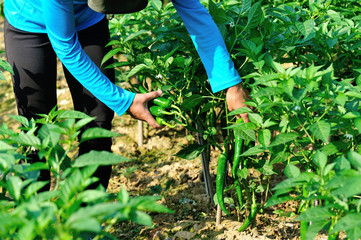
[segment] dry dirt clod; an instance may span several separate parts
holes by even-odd
[[[159,231],[155,232],[155,234],[153,236],[152,240],[160,240],[164,239],[164,235]]]
[[[178,232],[174,235],[173,240],[189,240],[195,237],[196,233],[194,233],[186,231],[180,231]]]

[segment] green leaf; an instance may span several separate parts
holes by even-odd
[[[254,129],[257,127],[252,123],[248,123],[242,122],[241,123],[233,124],[227,127],[223,128],[224,129],[232,129],[238,137],[243,138],[241,139],[252,141],[256,141],[256,133]]]
[[[185,159],[190,160],[194,159],[200,155],[203,152],[207,145],[192,144],[179,151],[175,156]]]
[[[143,212],[139,211],[136,211],[132,213],[130,219],[131,221],[140,225],[148,226],[151,227],[153,225],[152,220],[152,218],[147,214]]]
[[[350,229],[346,231],[347,239],[352,240],[360,240],[361,238],[361,230],[360,226],[358,226],[352,229]]]
[[[358,133],[361,134],[361,118],[357,118],[355,119],[354,120],[354,124],[357,129]]]
[[[86,153],[77,158],[72,164],[73,167],[81,167],[93,165],[100,165],[98,166],[110,165],[127,162],[132,161],[129,159],[124,157],[110,152],[104,151],[95,151],[93,150],[88,153]]]
[[[249,172],[250,171],[246,168],[241,168],[243,169],[237,169],[237,175],[242,179],[247,179]]]
[[[123,49],[120,48],[114,48],[108,52],[103,58],[101,64],[102,65],[115,55]]]
[[[287,179],[276,185],[273,189],[275,190],[285,188],[289,188],[298,186],[302,186],[306,183],[310,181],[315,175],[313,172],[303,172],[298,176],[293,178]]]
[[[34,238],[35,220],[31,219],[33,220],[28,221],[20,227],[20,228],[17,234],[17,239],[28,240],[33,240]]]
[[[142,211],[146,211],[162,213],[173,213],[175,212],[165,206],[156,202],[152,200],[148,200],[146,201],[142,201],[138,206],[137,204],[137,209]]]
[[[68,110],[60,112],[58,116],[57,117],[57,118],[62,119],[78,119],[87,118],[91,117],[86,114],[82,112],[74,110]]]
[[[54,124],[45,124],[39,129],[38,136],[42,139],[49,138],[49,139],[52,144],[51,146],[55,146],[58,142],[60,138],[61,134],[65,134],[66,132],[66,130]]]
[[[119,202],[123,204],[127,204],[129,200],[129,193],[122,187],[119,193],[118,194],[117,199],[118,197]]]
[[[271,162],[272,164],[285,162],[290,157],[291,153],[286,151],[286,149],[284,149],[284,151],[276,153],[275,155],[274,153],[272,157],[271,155]]]
[[[148,34],[150,32],[146,30],[140,30],[127,36],[124,40],[124,42],[127,42],[139,36],[144,34]]]
[[[361,230],[361,214],[359,213],[350,213],[338,220],[334,227],[333,232],[347,231],[352,229],[354,228],[359,228],[357,229]],[[360,235],[361,233],[361,232],[359,233]],[[360,236],[361,238],[361,235]]]
[[[99,201],[103,200],[103,202],[105,198],[109,196],[109,194],[108,193],[103,191],[97,190],[95,190],[89,189],[85,191],[78,194],[77,199],[81,200],[83,202],[87,203],[96,201],[101,200]]]
[[[120,134],[118,134],[109,130],[103,128],[95,127],[94,128],[90,128],[84,131],[84,132],[81,136],[81,141],[79,142],[83,142],[91,139],[102,138],[110,138],[116,136],[120,136]]]
[[[281,133],[275,137],[274,142],[273,140],[269,146],[270,147],[272,147],[285,144],[286,143],[293,141],[298,137],[298,134],[294,133]]]
[[[349,91],[344,94],[347,96],[361,99],[361,93],[359,92],[351,91]]]
[[[258,140],[262,146],[266,148],[270,143],[271,139],[271,131],[267,129],[263,129],[265,130],[261,130],[258,134]]]
[[[195,94],[189,97],[184,100],[180,107],[183,110],[187,110],[195,108],[198,105],[204,100],[203,96],[202,96],[198,94]]]
[[[335,97],[335,102],[340,105],[343,106],[344,106],[346,102],[348,99],[346,95],[342,92],[338,93],[338,94],[336,98]]]
[[[293,200],[294,200],[294,198],[288,194],[284,195],[278,195],[277,193],[271,197],[266,203],[264,207],[265,208],[267,208],[271,206],[277,205],[281,203],[287,202]]]
[[[309,38],[312,33],[314,33],[315,23],[313,19],[309,19],[307,20],[303,23],[305,32],[303,33],[305,37],[305,39]]]
[[[26,117],[19,115],[9,115],[9,117],[21,123],[23,126],[28,127],[29,125],[29,121]]]
[[[26,134],[22,132],[17,136],[12,137],[9,139],[11,139],[18,143],[23,145],[30,146],[38,147],[42,144],[41,143],[39,138],[35,136]]]
[[[317,138],[321,140],[326,143],[328,143],[331,130],[331,126],[330,123],[326,122],[325,120],[321,120],[311,125],[310,128],[311,133]]]
[[[324,207],[310,207],[304,212],[299,215],[296,219],[302,221],[310,222],[311,221],[317,221],[324,220],[334,215],[326,208]]]
[[[329,10],[326,12],[329,17],[338,24],[341,25],[342,22],[341,19],[340,15],[335,11],[333,10]]]
[[[85,218],[80,219],[76,219],[78,220],[72,222],[72,223],[69,227],[72,229],[79,231],[83,231],[97,233],[101,232],[101,225],[98,221],[98,220],[94,218],[90,218],[86,216],[83,217]]]
[[[33,171],[46,170],[50,169],[49,168],[48,165],[44,162],[36,162],[34,163],[33,163],[29,165],[24,166],[22,173]]]
[[[14,199],[14,200],[19,201],[21,194],[21,190],[22,180],[17,176],[10,176],[7,180],[7,189],[9,193]]]
[[[252,4],[252,0],[245,0],[240,2],[242,3],[241,9],[241,13],[243,13],[249,11],[250,7],[251,9]]]
[[[276,95],[280,95],[282,94],[284,90],[282,88],[274,87],[265,87],[267,88],[262,88],[262,89],[258,91],[253,94],[252,95],[253,99],[254,98],[268,97]]]
[[[261,21],[263,16],[263,12],[261,6],[261,2],[256,2],[255,5],[254,3],[248,13],[248,18],[246,26],[247,29],[252,29],[258,26],[258,25]]]
[[[346,182],[345,182],[343,186],[331,192],[330,196],[340,196],[346,198],[361,194],[361,175],[360,175],[349,178]]]
[[[342,116],[342,118],[347,119],[352,119],[361,117],[361,114],[359,112],[353,111],[352,112],[348,112]]]
[[[324,176],[325,176],[335,167],[336,163],[329,163],[331,164],[327,164],[324,171]]]
[[[327,155],[322,152],[323,151],[318,150],[317,151],[313,157],[313,162],[319,169],[322,175],[323,175],[325,166],[326,166],[327,162]]]
[[[157,11],[159,11],[157,12],[161,11],[162,5],[162,1],[158,0],[152,0],[151,2],[151,6]]]
[[[330,220],[318,220],[320,221],[314,220],[316,221],[312,221],[312,224],[308,226],[306,234],[306,239],[315,239],[318,233],[319,232],[323,229],[326,224],[330,223]]]
[[[241,154],[241,156],[251,156],[261,153],[263,153],[266,149],[260,145],[258,145],[256,146],[248,149],[248,150]]]
[[[257,125],[258,126],[262,126],[263,123],[261,115],[256,113],[249,113],[248,115],[250,122],[251,122]]]
[[[353,151],[349,151],[347,154],[347,158],[350,162],[353,167],[360,171],[361,171],[361,155],[358,153]]]
[[[343,155],[342,156],[337,158],[336,161],[336,168],[339,170],[351,169],[351,167],[350,163],[347,158]]]
[[[0,60],[0,67],[6,71],[7,71],[14,75],[13,69],[12,69],[11,65],[7,62],[1,59]]]
[[[252,129],[246,129],[239,128],[235,129],[236,131],[238,136],[245,140],[254,141],[256,141],[256,134],[254,130]]]
[[[27,199],[29,198],[33,195],[37,193],[37,191],[38,191],[42,188],[47,184],[50,182],[48,181],[37,181],[39,182],[35,182],[29,185],[26,189],[24,193],[24,197]]]
[[[150,68],[146,65],[144,64],[140,64],[131,69],[131,71],[127,74],[126,78],[129,78],[136,74],[144,69],[146,69]]]
[[[299,168],[292,164],[288,164],[285,169],[284,172],[285,176],[289,177],[287,178],[291,178],[298,177],[299,176],[301,172]]]
[[[253,112],[250,108],[246,107],[241,107],[239,108],[234,110],[230,112],[227,116],[232,116],[240,114],[248,113],[252,113]]]
[[[77,121],[75,125],[75,129],[78,130],[89,123],[96,119],[96,117],[87,117],[89,118],[84,118]]]
[[[16,149],[16,148],[8,144],[1,140],[0,141],[0,151],[3,151]]]
[[[328,156],[338,153],[339,151],[336,145],[332,143],[328,143],[328,144],[322,147],[321,150],[324,153]]]

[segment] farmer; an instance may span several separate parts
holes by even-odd
[[[57,104],[56,85],[56,76],[57,72],[56,57],[62,62],[65,76],[72,96],[75,110],[81,111],[97,119],[88,127],[100,127],[110,130],[114,112],[121,116],[127,111],[132,117],[145,121],[155,128],[161,128],[147,109],[147,102],[162,95],[162,91],[155,91],[145,94],[136,94],[123,89],[114,84],[115,78],[113,70],[105,69],[100,66],[104,55],[111,50],[105,46],[109,40],[108,22],[104,14],[92,10],[87,4],[87,0],[6,0],[4,8],[5,16],[5,24],[4,28],[7,59],[14,71],[12,78],[18,113],[28,119],[36,118],[39,113],[47,114]],[[215,92],[227,89],[226,99],[230,110],[245,106],[243,102],[248,97],[247,92],[243,90],[240,77],[235,69],[220,33],[208,12],[198,0],[173,0],[174,5],[183,20],[199,54],[207,72],[212,89]],[[79,154],[85,153],[91,150],[102,150],[111,151],[111,139],[102,139],[85,142],[80,145]],[[107,188],[111,172],[111,166],[101,166],[94,175],[99,178],[102,185]],[[50,176],[49,170],[41,173],[41,180],[49,180]],[[40,161],[35,152],[32,157],[34,161]],[[247,115],[243,115],[244,120],[248,122]],[[112,62],[111,58],[105,66]]]

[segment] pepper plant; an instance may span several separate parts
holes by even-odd
[[[102,186],[94,189],[87,188],[98,180],[91,176],[99,166],[115,164],[130,161],[130,159],[108,152],[100,151],[92,151],[79,156],[71,156],[81,142],[97,138],[104,138],[116,136],[113,132],[99,128],[89,128],[80,135],[82,127],[95,119],[80,112],[53,109],[50,113],[36,120],[28,120],[21,116],[11,116],[22,124],[18,131],[12,130],[4,123],[0,128],[0,133],[2,137],[0,141],[0,239],[86,239],[90,237],[94,239],[117,239],[106,232],[117,221],[131,221],[143,225],[152,226],[151,217],[145,212],[172,212],[167,208],[157,202],[158,198],[149,196],[130,197],[124,188],[117,194],[108,194]],[[40,170],[50,170],[53,178],[51,190],[43,189],[50,182],[39,180]],[[35,153],[46,161],[33,163],[29,160],[29,156]]]
[[[356,203],[358,193],[341,190],[345,185],[334,184],[342,176],[358,176],[357,166],[360,137],[360,69],[361,23],[359,3],[355,1],[337,1],[325,0],[303,1],[280,0],[274,1],[204,1],[221,32],[232,58],[243,80],[244,86],[250,91],[252,99],[246,103],[254,109],[242,108],[228,114],[223,92],[215,94],[211,92],[207,82],[207,77],[182,23],[171,4],[162,5],[161,1],[153,0],[145,11],[116,18],[110,23],[114,32],[110,43],[114,48],[109,56],[120,53],[127,58],[110,66],[120,69],[119,79],[126,82],[131,76],[140,75],[136,84],[129,81],[131,90],[138,91],[141,86],[149,90],[161,88],[181,110],[187,119],[186,127],[195,132],[201,132],[207,141],[203,145],[191,144],[177,155],[190,160],[213,147],[221,152],[217,177],[217,193],[215,199],[226,213],[230,212],[229,203],[236,205],[239,219],[245,223],[240,227],[240,232],[251,225],[256,213],[265,207],[291,199],[290,193],[296,193],[297,197],[292,199],[302,200],[299,219],[302,227],[302,236],[314,236],[322,227],[330,232],[330,239],[342,230],[346,230],[348,235],[356,239],[355,225],[348,229],[344,227],[344,221],[352,219],[360,211]],[[291,185],[281,183],[275,196],[269,200],[272,175],[283,173],[291,179]],[[250,123],[236,122],[233,116],[245,112],[249,113]],[[309,213],[314,209],[322,209],[324,218]],[[232,165],[229,173],[224,153]],[[285,166],[280,170],[275,168],[275,164]],[[224,137],[220,141],[215,136],[220,134]],[[349,168],[342,165],[352,161]],[[318,207],[314,207],[314,199],[318,203]],[[245,212],[248,218],[241,219]],[[341,191],[334,196],[334,191]]]

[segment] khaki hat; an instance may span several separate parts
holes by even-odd
[[[88,0],[88,6],[95,11],[98,12],[106,14],[120,14],[131,13],[143,10],[147,5],[148,4],[148,0]]]

